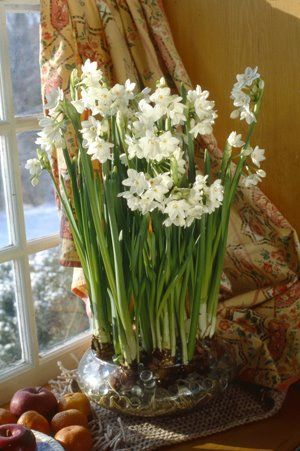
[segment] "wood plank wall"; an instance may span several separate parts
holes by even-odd
[[[300,0],[164,0],[163,2],[174,38],[177,49],[194,84],[198,83],[210,91],[212,98],[216,101],[219,117],[214,131],[221,148],[230,131],[240,127],[240,123],[229,119],[232,106],[229,97],[236,73],[242,72],[246,66],[259,66],[259,70],[266,84],[263,108],[253,142],[266,149],[267,160],[263,166],[267,173],[267,178],[261,185],[262,189],[296,229],[300,234]]]

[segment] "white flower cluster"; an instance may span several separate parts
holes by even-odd
[[[241,147],[245,144],[242,140],[241,138],[241,134],[237,134],[236,130],[235,132],[234,130],[233,133],[232,131],[227,139],[228,144],[232,147],[236,148],[240,148]]]
[[[148,177],[144,172],[138,172],[133,169],[128,169],[127,173],[128,177],[121,183],[130,189],[119,194],[119,196],[125,198],[130,209],[134,211],[139,211],[144,214],[157,210],[165,215],[164,225],[168,227],[172,225],[183,227],[189,227],[195,219],[200,219],[204,213],[211,213],[221,205],[223,198],[223,187],[219,178],[209,187],[207,183],[207,176],[197,175],[194,183],[191,188],[179,188],[173,185],[173,181],[169,174],[164,173],[152,178]]]
[[[35,158],[31,159],[28,159],[25,166],[26,169],[29,170],[31,182],[33,186],[37,186],[38,185],[40,176],[42,172],[42,168],[41,164],[39,160]]]
[[[244,73],[236,75],[237,81],[234,85],[231,94],[234,106],[238,107],[230,114],[233,119],[240,117],[241,120],[245,120],[249,125],[256,121],[256,117],[253,110],[253,105],[257,100],[257,94],[261,95],[261,92],[264,87],[264,82],[260,78],[257,67],[253,68],[247,67]],[[243,182],[244,186],[249,187],[256,185],[266,176],[266,172],[260,168],[260,163],[265,160],[265,150],[260,148],[257,145],[254,149],[242,141],[241,135],[234,131],[228,137],[227,142],[231,147],[242,148],[240,156],[245,157],[250,157],[253,163],[258,169],[253,173],[247,164],[245,169],[248,171],[248,175],[243,178]]]
[[[254,165],[259,168],[253,174],[247,165],[246,167],[249,174],[248,176],[244,177],[243,182],[244,186],[249,187],[253,185],[257,185],[261,180],[263,178],[266,176],[266,172],[260,168],[260,163],[265,160],[265,155],[264,157],[265,150],[257,146],[253,149],[251,146],[243,147],[246,144],[241,140],[241,134],[237,134],[234,130],[227,139],[227,143],[232,147],[237,148],[242,148],[240,155],[244,157],[250,157]]]
[[[173,136],[171,132],[169,131],[164,132],[159,135],[155,134],[153,130],[146,130],[145,135],[139,138],[127,136],[126,138],[126,142],[128,146],[128,156],[130,160],[135,158],[144,159],[148,162],[154,161],[159,163],[163,160],[176,160],[180,173],[185,173],[185,161],[183,158],[183,152],[180,146],[180,140]]]
[[[129,209],[146,214],[155,210],[164,215],[164,226],[174,225],[187,228],[204,214],[209,214],[219,208],[223,200],[223,188],[220,178],[209,185],[206,177],[198,174],[192,183],[189,178],[193,172],[189,167],[191,161],[187,148],[190,136],[194,139],[201,135],[211,134],[213,125],[217,116],[214,102],[209,99],[209,92],[199,86],[187,92],[183,89],[182,96],[173,94],[162,77],[153,93],[149,88],[135,94],[135,84],[127,80],[123,85],[117,84],[110,88],[96,62],[87,60],[82,67],[80,77],[75,69],[71,75],[71,104],[65,100],[61,89],[53,90],[46,98],[47,117],[40,121],[41,129],[36,142],[42,150],[50,153],[53,147],[61,147],[65,145],[63,135],[66,117],[78,114],[78,118],[84,111],[87,118],[81,122],[82,145],[92,160],[97,160],[102,164],[111,160],[110,169],[119,161],[128,167],[127,172],[128,177],[121,183],[128,189],[118,195],[126,199]],[[232,91],[233,104],[236,108],[230,116],[245,119],[248,125],[257,120],[252,109],[263,88],[257,69],[246,68],[244,74],[239,74]],[[227,138],[227,153],[230,157],[233,148],[240,148],[239,158],[248,157],[258,169],[254,173],[245,165],[248,175],[243,181],[246,186],[257,184],[265,175],[259,164],[265,159],[264,150],[257,146],[253,149],[242,140],[241,134],[234,131]],[[29,160],[26,166],[29,170],[33,184],[37,184],[44,163],[40,157],[40,162],[36,160]],[[119,149],[124,149],[116,160],[112,157]]]
[[[191,107],[193,107],[195,112],[195,118],[191,122],[191,128],[190,132],[195,139],[199,135],[206,135],[212,133],[212,126],[215,122],[217,115],[214,109],[215,103],[216,102],[207,100],[210,93],[206,90],[202,91],[201,87],[197,85],[195,90],[188,91],[187,95],[187,99]]]
[[[89,116],[88,120],[81,122],[82,127],[81,131],[83,138],[83,147],[88,149],[86,153],[90,155],[92,160],[97,160],[101,163],[105,163],[107,160],[112,159],[111,149],[115,146],[106,140],[106,137],[108,133],[108,124],[106,120],[99,121],[94,116]]]
[[[260,169],[259,169],[254,173],[252,173],[248,175],[248,176],[244,178],[244,186],[246,187],[250,187],[256,185],[260,182],[261,182],[262,178],[266,177],[266,173],[264,170]]]
[[[196,219],[200,219],[206,213],[211,214],[222,204],[223,198],[223,187],[220,179],[215,180],[211,186],[207,186],[207,176],[197,175],[192,188],[176,188],[165,201],[165,207],[163,212],[167,217],[164,222],[164,226],[169,226],[174,225],[182,227],[189,227]]]
[[[100,115],[104,117],[112,116],[119,112],[127,113],[128,109],[129,103],[134,97],[134,93],[135,83],[131,83],[128,79],[124,85],[118,84],[115,85],[111,88],[108,87],[103,75],[102,71],[97,68],[97,62],[91,62],[88,58],[82,67],[82,73],[80,82],[81,88],[81,98],[71,102],[76,109],[80,114],[86,109],[91,110],[92,115]]]
[[[247,67],[244,73],[236,75],[237,81],[234,85],[231,94],[231,98],[236,109],[232,112],[230,117],[233,119],[240,117],[241,120],[245,120],[247,124],[251,124],[252,122],[256,122],[256,118],[254,112],[252,111],[251,104],[252,99],[256,94],[258,89],[263,89],[264,83],[260,78],[260,74],[257,72],[258,68],[256,66],[254,69]]]
[[[148,177],[144,172],[138,172],[133,169],[128,169],[127,174],[128,178],[122,181],[123,186],[129,187],[129,191],[123,192],[119,194],[120,197],[124,197],[127,201],[128,207],[133,211],[137,210],[144,214],[152,211],[157,208],[157,209],[161,210],[164,203],[165,195],[169,192],[173,185],[173,182],[171,178],[168,174],[164,173],[152,178]]]
[[[186,169],[186,163],[184,159],[181,143],[182,135],[180,139],[170,131],[172,127],[176,127],[184,125],[187,119],[187,113],[192,112],[193,117],[191,121],[191,127],[190,132],[195,138],[200,134],[204,135],[211,133],[216,114],[213,109],[214,102],[207,100],[209,94],[208,91],[202,91],[199,85],[194,91],[188,91],[186,104],[182,103],[183,98],[177,95],[172,95],[170,88],[165,85],[165,81],[162,77],[156,89],[150,96],[148,91],[144,93],[144,97],[138,103],[138,109],[132,116],[128,126],[130,133],[126,137],[126,141],[128,148],[128,159],[134,159],[135,158],[158,162],[165,160],[176,162],[178,174],[183,174]],[[163,132],[159,131],[159,124],[166,121],[169,123],[170,130]]]
[[[256,173],[252,173],[248,167],[249,176],[248,174],[248,176],[244,178],[244,186],[249,187],[256,185],[260,182],[261,182],[262,178],[266,177],[266,173],[264,170],[260,169],[260,163],[265,160],[265,155],[264,157],[265,150],[256,146],[254,149],[250,147],[249,147],[243,151],[245,155],[250,155],[253,164],[259,168],[254,172]]]
[[[129,208],[134,211],[139,211],[143,214],[157,210],[166,216],[164,223],[167,227],[172,224],[185,227],[190,226],[194,219],[199,219],[203,213],[210,213],[220,206],[223,196],[223,188],[219,179],[209,188],[205,177],[198,176],[192,187],[180,188],[176,187],[176,181],[186,174],[187,165],[183,149],[182,134],[177,134],[177,128],[186,124],[188,114],[192,119],[190,125],[190,132],[194,137],[211,133],[214,121],[217,116],[214,110],[214,102],[208,100],[209,93],[197,86],[195,90],[188,91],[186,103],[180,96],[171,94],[171,90],[162,77],[153,93],[147,88],[137,95],[133,94],[135,85],[128,80],[124,85],[115,85],[110,90],[96,64],[87,60],[82,68],[82,74],[80,79],[81,97],[71,102],[80,114],[87,109],[91,111],[91,116],[81,123],[82,127],[83,145],[91,157],[103,163],[112,158],[111,151],[113,144],[108,141],[108,121],[110,116],[121,115],[126,118],[127,130],[125,137],[125,154],[120,156],[121,162],[129,166],[127,179],[121,181],[128,190],[118,195],[126,199]],[[143,160],[142,166],[147,165],[147,171],[141,172],[131,168],[131,160]]]
[[[63,100],[64,96],[63,91],[59,88],[53,90],[48,94],[46,94],[46,101],[45,108],[48,112],[46,117],[42,118],[39,122],[40,128],[41,126],[41,131],[37,133],[38,137],[35,142],[40,148],[45,150],[49,155],[54,147],[64,147],[64,139],[62,134],[60,118],[60,113],[58,108],[59,102]]]

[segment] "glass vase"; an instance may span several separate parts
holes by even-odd
[[[78,383],[81,389],[90,399],[102,407],[123,414],[141,417],[155,417],[176,414],[187,411],[207,402],[225,390],[237,371],[236,359],[233,350],[230,345],[215,336],[213,339],[207,339],[197,343],[197,352],[194,359],[187,365],[176,363],[172,365],[160,365],[158,359],[146,360],[130,368],[108,361],[101,360],[92,349],[87,350],[80,362],[78,368]]]

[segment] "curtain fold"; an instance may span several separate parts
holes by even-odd
[[[240,378],[270,387],[284,388],[300,377],[300,314],[299,243],[295,231],[270,201],[258,188],[240,189],[231,214],[227,251],[221,288],[222,300],[219,305],[218,333],[235,345],[243,367]],[[190,87],[190,81],[174,45],[170,29],[160,0],[83,0],[79,2],[70,0],[41,0],[41,70],[43,95],[58,85],[68,94],[70,73],[72,69],[80,65],[88,58],[97,62],[111,83],[122,82],[129,78],[140,86],[154,87],[157,79],[164,76],[172,88],[178,89],[181,82]],[[84,299],[87,295],[83,277],[66,220],[62,216],[61,227],[62,244],[61,261],[63,265],[74,267],[73,291]],[[203,138],[201,145],[209,150],[215,161],[219,160],[221,154],[213,136]],[[66,174],[60,151],[53,153],[53,171],[56,177]],[[75,144],[69,132],[67,138],[70,153]]]

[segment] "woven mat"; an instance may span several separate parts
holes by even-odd
[[[163,446],[177,444],[181,442],[206,436],[248,423],[268,418],[275,414],[282,406],[286,393],[262,388],[237,382],[233,382],[225,392],[205,405],[189,413],[174,417],[155,419],[143,419],[121,416],[101,408],[93,403],[94,417],[90,424],[91,429],[94,439],[94,451],[104,450],[127,451],[154,450]],[[56,380],[50,381],[51,387],[59,399],[63,394],[76,390],[76,370],[67,370],[59,363],[61,374]]]

